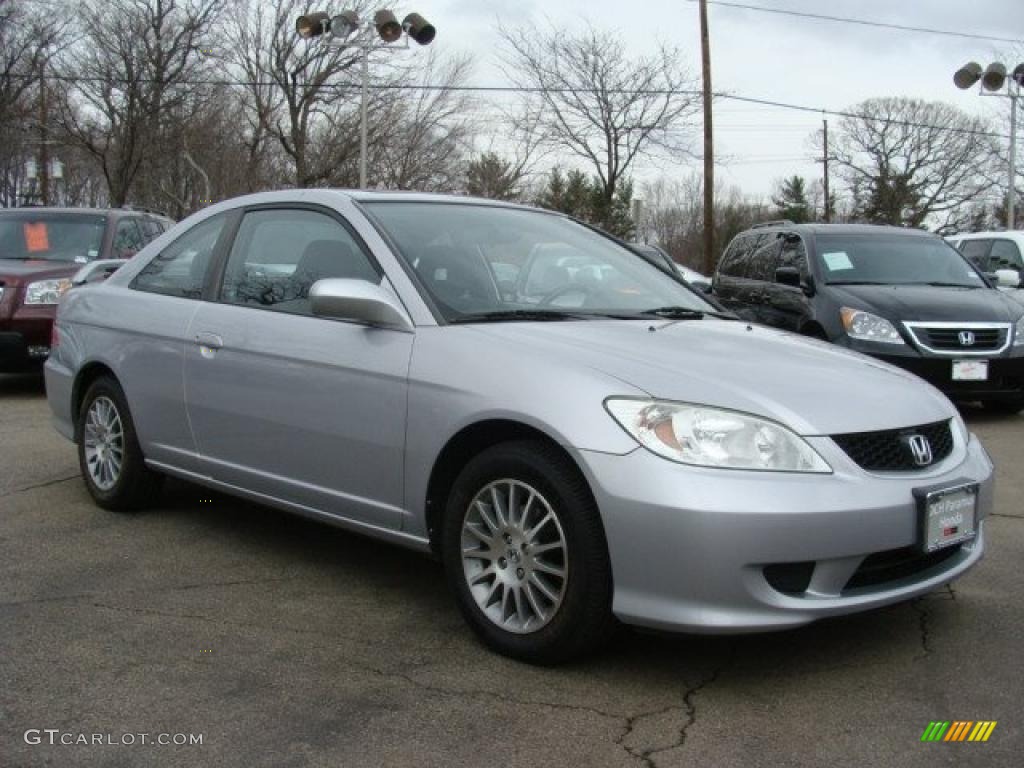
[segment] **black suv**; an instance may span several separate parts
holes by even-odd
[[[1024,308],[993,287],[976,267],[939,237],[917,230],[867,225],[796,224],[780,221],[759,225],[735,237],[722,256],[713,279],[713,292],[723,305],[745,319],[837,343],[911,371],[956,399],[981,401],[993,410],[1017,412],[1024,408]]]

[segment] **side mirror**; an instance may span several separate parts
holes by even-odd
[[[994,275],[996,284],[1001,287],[1016,289],[1021,287],[1021,276],[1019,272],[1013,269],[1000,269],[995,271]]]
[[[309,294],[312,312],[315,316],[353,321],[376,327],[384,328],[413,333],[414,327],[404,308],[395,296],[381,287],[363,280],[335,278],[317,280],[310,289]]]
[[[100,282],[108,278],[122,266],[127,263],[127,259],[104,259],[91,262],[77,271],[71,280],[72,287],[91,283]]]
[[[800,271],[794,267],[785,266],[779,267],[775,270],[775,282],[784,285],[797,288],[802,288]]]

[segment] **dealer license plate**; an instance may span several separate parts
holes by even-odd
[[[986,381],[988,378],[988,360],[954,360],[952,363],[952,380],[957,381]]]
[[[924,493],[920,496],[924,552],[931,552],[972,539],[976,533],[976,521],[978,488],[977,484],[966,484],[950,488],[931,491]]]

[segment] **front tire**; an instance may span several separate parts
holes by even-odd
[[[134,511],[148,505],[158,492],[162,477],[146,467],[125,396],[119,384],[112,377],[102,376],[88,387],[79,412],[77,428],[79,464],[87,489],[97,505],[112,511]]]
[[[481,640],[496,652],[533,664],[556,664],[591,651],[610,635],[614,623],[611,612],[612,580],[606,542],[597,507],[579,470],[559,451],[540,441],[520,441],[493,446],[471,460],[456,479],[446,506],[441,545],[446,575],[464,617]]]

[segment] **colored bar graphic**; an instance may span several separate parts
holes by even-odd
[[[998,721],[930,721],[921,736],[920,741],[925,742],[935,742],[939,741],[950,742],[983,742],[988,741]]]

